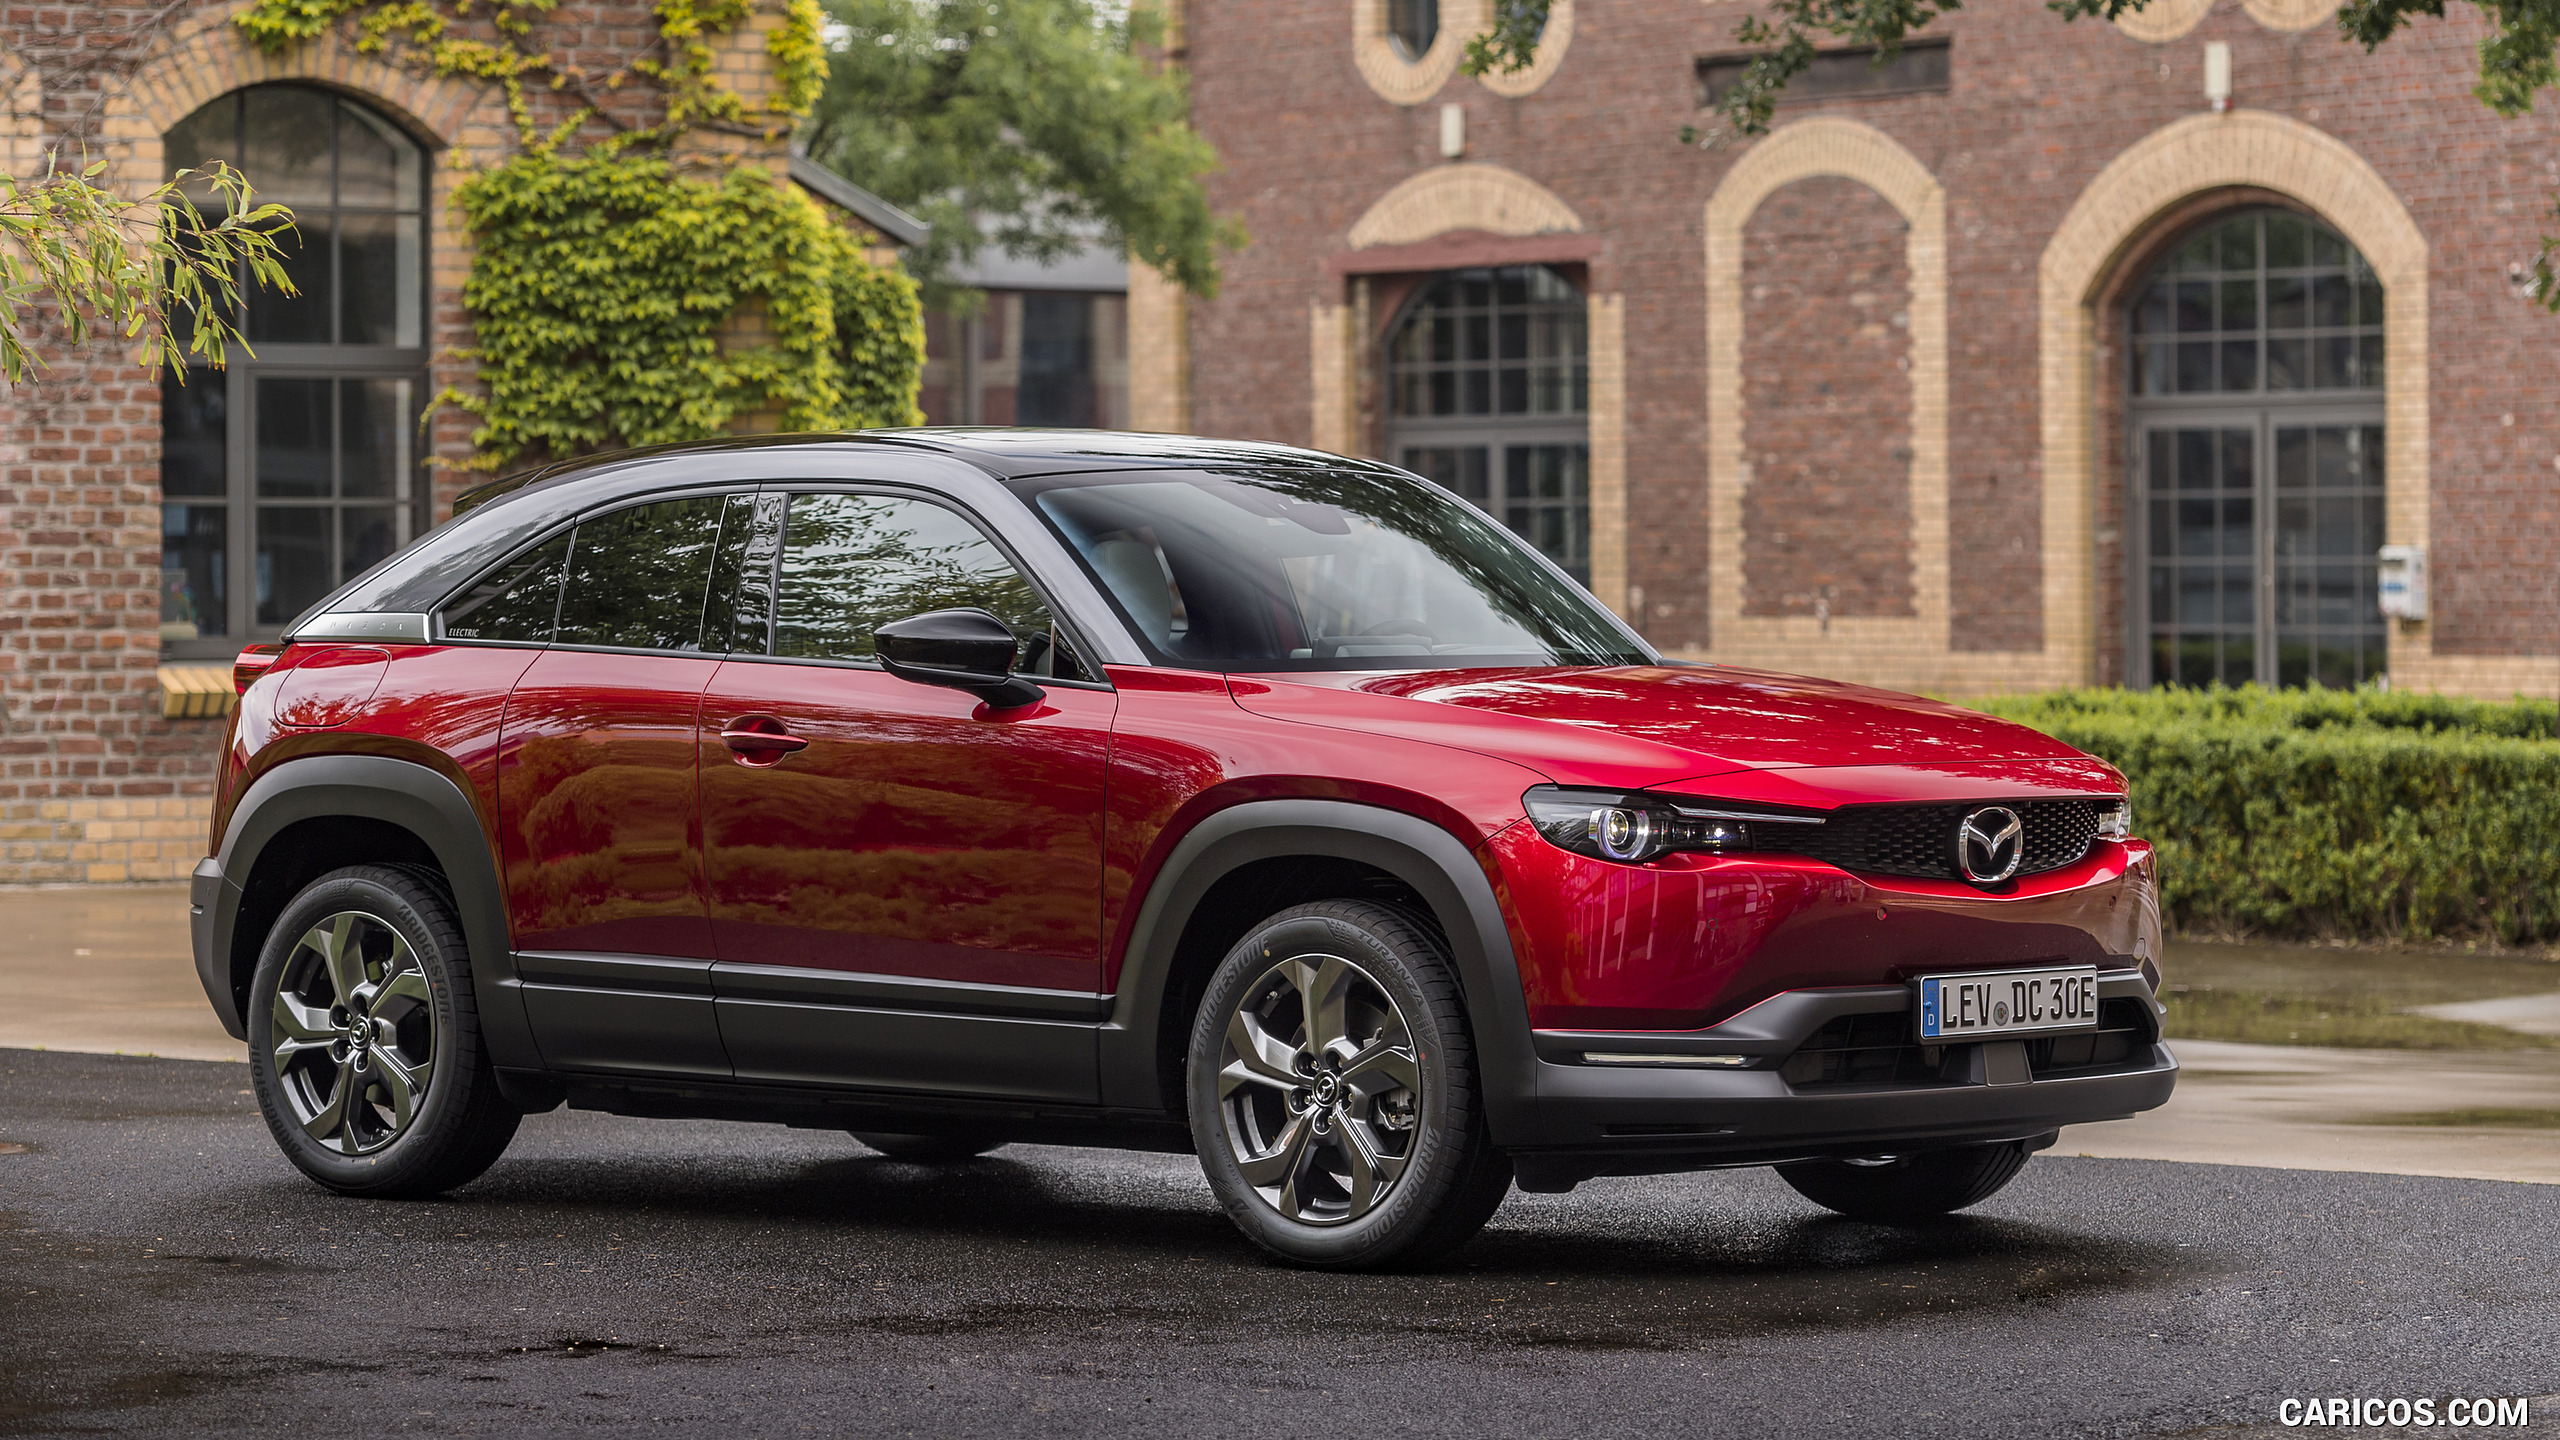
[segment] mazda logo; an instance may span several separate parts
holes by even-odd
[[[1978,809],[1965,816],[1956,833],[1957,866],[1965,879],[1977,885],[1996,885],[2013,877],[2021,866],[2024,849],[2023,822],[2016,812],[2005,807],[1994,806]]]

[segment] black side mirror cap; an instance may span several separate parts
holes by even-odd
[[[1015,709],[1045,699],[1045,690],[1012,671],[1018,640],[996,616],[979,608],[956,608],[928,612],[882,625],[875,633],[875,653],[886,672],[908,682],[943,686],[973,693],[992,709]]]

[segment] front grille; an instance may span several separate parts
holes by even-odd
[[[1908,1011],[1839,1016],[1814,1031],[1780,1067],[1780,1077],[1797,1091],[1866,1086],[1917,1086],[1963,1083],[1967,1077],[1970,1043],[1920,1045],[1915,1039]],[[2098,1030],[2025,1039],[2030,1075],[2043,1079],[2112,1072],[2141,1062],[2156,1035],[2143,1000],[2121,996],[2100,1000]]]
[[[1961,881],[1956,859],[1956,834],[1965,816],[1987,804],[1999,804],[2017,813],[2024,827],[2024,855],[2017,875],[2024,876],[2062,868],[2084,858],[2096,837],[2101,806],[2114,803],[2088,800],[2046,800],[1957,804],[1848,806],[1832,813],[1821,826],[1761,826],[1754,838],[1771,847],[1820,859],[1848,871]]]

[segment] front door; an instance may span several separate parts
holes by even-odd
[[[770,582],[752,573],[740,589],[742,617],[771,616],[761,657],[732,654],[704,694],[700,764],[706,868],[722,1031],[739,1076],[751,1078],[1090,1101],[1099,986],[1104,781],[1115,695],[1084,679],[1044,603],[1010,560],[961,513],[923,498],[837,491],[791,495]],[[1022,668],[1049,691],[1042,704],[992,713],[969,693],[894,679],[873,661],[872,632],[892,619],[960,605],[991,610],[1025,640]]]

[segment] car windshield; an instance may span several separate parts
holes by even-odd
[[[1389,471],[1207,473],[1155,471],[1020,481],[1038,514],[1073,548],[1159,663],[1214,670],[1414,669],[1652,663],[1653,657],[1589,595],[1472,506],[1427,481]]]

